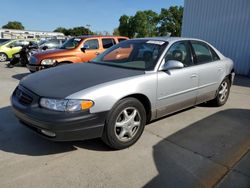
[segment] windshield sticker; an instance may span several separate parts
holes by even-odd
[[[73,40],[77,41],[81,41],[81,39],[80,38],[76,38]]]
[[[166,42],[162,41],[158,41],[150,40],[145,43],[153,44],[162,45]]]

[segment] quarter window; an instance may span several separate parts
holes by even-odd
[[[103,38],[102,40],[103,48],[106,49],[114,45],[115,44],[115,40],[112,38]]]
[[[88,40],[83,44],[89,46],[89,49],[99,49],[99,44],[97,39],[91,39],[93,40]]]
[[[166,61],[170,60],[174,60],[179,61],[183,63],[185,67],[194,65],[191,57],[191,53],[190,44],[189,46],[188,42],[184,41],[185,42],[179,42],[172,45],[168,51],[166,55]]]
[[[216,52],[210,47],[209,49],[210,49],[212,55],[213,61],[215,61],[220,60],[220,59]]]
[[[193,48],[195,53],[196,59],[198,64],[201,64],[211,62],[213,61],[213,58],[211,52],[209,48],[205,43],[197,42],[191,42]]]

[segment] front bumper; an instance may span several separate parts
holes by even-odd
[[[44,69],[48,68],[53,67],[53,65],[49,66],[50,65],[42,66],[44,65],[31,64],[27,64],[26,66],[30,71],[31,72],[36,72],[41,70]]]
[[[11,98],[11,101],[14,113],[20,119],[21,123],[33,130],[40,135],[48,139],[58,141],[65,141],[82,140],[100,137],[102,136],[104,126],[105,118],[107,113],[103,112],[94,114],[89,113],[89,111],[77,112],[72,113],[66,112],[60,112],[49,110],[39,107],[39,97],[25,88],[19,86],[18,89],[25,93],[22,95],[29,95],[33,99],[31,103],[27,105],[27,100],[23,100],[18,96],[16,94],[17,88],[14,92]],[[48,132],[54,135],[48,134]]]

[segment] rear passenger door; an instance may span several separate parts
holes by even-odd
[[[198,89],[198,93],[196,103],[198,104],[200,103],[214,98],[217,89],[218,89],[220,80],[220,76],[223,71],[223,69],[219,61],[219,57],[213,49],[207,44],[203,42],[199,41],[191,41],[191,44],[193,49],[195,62],[198,69],[199,82]]]

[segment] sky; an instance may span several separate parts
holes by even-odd
[[[167,8],[170,6],[183,6],[185,0],[8,0],[6,1],[1,1],[0,22],[0,27],[8,23],[8,21],[18,21],[22,23],[26,30],[33,30],[52,31],[58,27],[64,27],[69,28],[73,27],[90,25],[90,29],[93,31],[107,31],[112,33],[114,28],[119,26],[119,17],[124,14],[132,16],[139,10],[152,10],[158,13],[160,12],[161,8]]]

